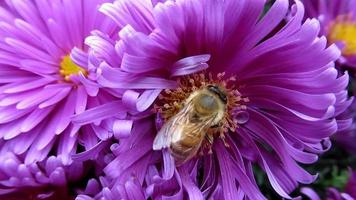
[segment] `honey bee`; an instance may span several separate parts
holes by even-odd
[[[181,165],[195,156],[200,148],[205,138],[211,143],[213,138],[210,134],[207,134],[209,130],[219,127],[224,117],[227,103],[227,99],[226,95],[220,87],[215,85],[209,85],[192,93],[185,101],[182,109],[165,123],[159,131],[154,140],[153,147],[154,150],[160,150],[166,148],[168,148],[175,161],[177,166]]]

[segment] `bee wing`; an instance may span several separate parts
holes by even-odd
[[[169,147],[172,140],[172,133],[170,130],[170,128],[172,124],[173,120],[168,120],[170,121],[166,122],[157,134],[154,140],[153,145],[153,150],[159,150],[164,148],[168,148]]]
[[[170,147],[171,143],[173,140],[177,140],[181,135],[182,129],[178,124],[179,123],[183,123],[187,121],[188,112],[190,111],[190,107],[185,107],[173,117],[166,122],[157,134],[154,140],[153,145],[153,150],[159,150],[161,149]]]

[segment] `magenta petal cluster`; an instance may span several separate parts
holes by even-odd
[[[18,156],[9,152],[2,152],[2,155],[0,159],[0,194],[13,193],[9,194],[9,198],[19,192],[28,190],[28,193],[37,193],[33,191],[39,192],[38,196],[46,190],[49,194],[60,188],[67,191],[67,182],[74,182],[80,179],[84,172],[82,163],[75,163],[66,167],[60,158],[53,156],[51,156],[40,162],[27,165],[23,163],[22,159]],[[29,189],[30,188],[38,188],[36,189]]]
[[[188,0],[153,2],[146,0],[135,1],[123,0],[103,5],[99,10],[114,21],[119,32],[119,38],[112,38],[109,33],[96,31],[85,40],[90,49],[90,54],[95,56],[89,62],[97,68],[97,82],[109,92],[122,94],[116,106],[122,108],[125,116],[113,128],[116,138],[120,139],[118,144],[110,147],[116,157],[104,170],[108,179],[113,180],[99,195],[80,196],[84,199],[99,199],[106,195],[121,196],[137,194],[154,199],[265,199],[259,190],[254,177],[253,166],[259,167],[266,173],[272,186],[281,197],[291,199],[290,193],[301,183],[310,184],[317,177],[308,173],[297,163],[310,164],[316,162],[319,154],[327,150],[330,146],[329,136],[337,131],[339,124],[335,117],[344,111],[351,102],[347,97],[346,87],[348,82],[348,74],[339,76],[333,62],[341,55],[336,45],[328,45],[326,38],[319,35],[320,25],[316,19],[308,19],[304,21],[304,7],[299,0],[289,6],[289,0],[277,0],[267,12],[263,14],[265,1],[261,0],[208,0],[204,1]],[[230,130],[225,133],[225,140],[217,138],[212,145],[212,153],[198,156],[181,166],[176,167],[172,158],[167,150],[153,151],[151,146],[158,131],[155,124],[157,113],[151,109],[162,92],[179,87],[179,80],[190,77],[208,76],[218,76],[222,73],[227,77],[236,76],[232,85],[238,90],[239,100],[243,101],[243,120],[236,114],[232,120],[238,124],[236,130]],[[76,116],[72,121],[80,123],[91,122],[97,119],[112,118],[110,114],[104,117],[103,113],[109,113],[113,106],[110,102]]]
[[[81,163],[73,163],[71,156],[79,151],[92,149],[97,147],[99,143],[111,137],[104,125],[96,123],[78,124],[71,124],[73,115],[81,113],[88,109],[116,99],[115,95],[100,89],[96,81],[96,69],[90,66],[88,62],[88,47],[84,43],[85,38],[94,30],[100,30],[110,34],[116,33],[112,22],[97,10],[102,3],[113,2],[109,0],[66,0],[56,1],[41,0],[27,1],[10,0],[1,2],[0,13],[0,142],[1,152],[8,152],[0,154],[1,165],[0,170],[0,185],[6,187],[34,187],[51,184],[58,185],[71,180],[73,175],[65,176],[71,166],[76,166]],[[76,169],[75,176],[82,174],[82,169]],[[108,127],[112,127],[112,121],[106,121]]]

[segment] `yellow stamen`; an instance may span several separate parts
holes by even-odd
[[[353,18],[349,15],[341,15],[343,16],[338,16],[335,21],[330,24],[328,38],[330,43],[339,42],[344,42],[345,46],[342,51],[343,55],[349,56],[350,55],[356,55],[356,21],[352,19]]]
[[[66,81],[70,81],[70,76],[73,75],[77,75],[81,72],[82,73],[86,76],[87,75],[87,71],[74,63],[71,59],[69,55],[65,56],[64,56],[60,64],[60,73],[64,78]]]

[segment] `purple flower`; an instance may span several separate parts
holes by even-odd
[[[337,190],[338,189],[332,188],[328,188],[326,194],[325,200],[354,200],[354,198],[348,194],[346,193],[342,193]],[[301,193],[302,193],[306,196],[311,200],[321,200],[321,199],[317,193],[312,189],[310,188],[306,188],[306,187],[301,189]]]
[[[106,32],[96,32],[85,41],[91,47],[90,52],[95,58],[92,64],[97,67],[98,83],[112,93],[122,93],[121,104],[117,104],[126,114],[113,129],[119,142],[111,146],[114,159],[104,170],[107,178],[112,180],[107,188],[112,188],[111,193],[120,196],[115,186],[124,187],[130,180],[134,180],[130,191],[143,191],[144,198],[149,196],[153,199],[215,199],[266,199],[259,190],[255,181],[252,167],[257,166],[265,171],[272,186],[281,197],[290,198],[289,194],[301,183],[307,184],[313,182],[316,177],[305,171],[298,163],[310,164],[316,162],[319,154],[327,150],[330,146],[329,136],[337,131],[338,125],[335,116],[343,112],[351,102],[347,100],[346,88],[348,81],[348,74],[338,77],[338,73],[334,66],[334,61],[341,55],[335,44],[328,47],[326,37],[318,37],[320,27],[317,20],[309,19],[302,23],[304,15],[304,7],[298,0],[290,8],[287,0],[277,0],[266,14],[261,17],[265,2],[261,0],[250,1],[216,0],[197,1],[191,0],[167,1],[155,4],[148,0],[134,1],[125,0],[103,5],[99,10],[115,21],[119,32],[119,39],[112,38]],[[175,166],[175,160],[168,149],[153,151],[153,141],[161,127],[184,107],[184,101],[194,92],[209,85],[219,85],[225,91],[228,103],[223,117],[217,129],[209,129],[215,141],[210,146],[206,140],[199,154],[180,166]],[[102,113],[114,109],[112,104],[105,104],[75,116],[73,122],[90,123],[104,118]],[[106,116],[109,120],[115,113]],[[84,199],[90,197],[80,196]]]
[[[43,188],[53,187],[55,192],[58,188],[67,188],[67,182],[72,183],[83,174],[80,161],[97,158],[99,150],[107,146],[107,139],[111,138],[112,132],[108,132],[106,127],[110,127],[116,123],[114,119],[84,124],[71,124],[71,119],[74,115],[107,102],[114,106],[112,112],[121,111],[114,100],[122,94],[108,92],[100,89],[96,82],[96,69],[88,63],[88,47],[84,43],[84,39],[94,30],[101,30],[115,38],[117,33],[111,21],[97,10],[100,5],[111,0],[77,0],[49,1],[45,0],[25,1],[10,0],[1,2],[0,13],[0,138],[0,186],[4,193],[13,192],[10,196],[14,195],[20,191],[38,191],[41,195]],[[90,153],[77,155],[77,162],[72,161],[71,155],[84,150]],[[101,162],[105,157],[97,159],[99,171],[106,162]]]
[[[2,150],[0,160],[0,194],[2,199],[24,199],[25,197],[29,198],[31,196],[37,196],[37,198],[33,197],[35,199],[56,199],[64,199],[65,195],[69,196],[67,187],[67,182],[74,182],[79,180],[83,174],[83,167],[82,163],[76,162],[68,166],[63,165],[61,159],[57,157],[51,156],[40,162],[34,163],[28,165],[24,164],[20,157],[12,153],[3,151]]]
[[[99,182],[95,179],[90,179],[84,191],[76,197],[76,200],[91,200],[96,199],[98,200],[103,199],[107,200],[126,199],[148,199],[148,197],[138,180],[132,177],[123,183],[118,183],[110,184],[111,181],[114,181],[103,177],[99,177]]]
[[[339,46],[342,51],[342,55],[339,60],[341,64],[351,67],[356,67],[356,0],[337,0],[333,1],[325,0],[302,0],[306,8],[306,17],[317,18],[320,22],[321,26],[321,30],[320,34],[325,35],[328,39],[328,43],[335,43]]]
[[[355,145],[356,137],[356,126],[355,122],[356,116],[356,102],[354,99],[353,102],[349,108],[345,112],[338,116],[339,130],[333,137],[333,141],[335,141],[338,146],[348,152],[352,155],[356,153],[356,143]]]
[[[342,51],[342,55],[339,60],[340,64],[343,66],[356,67],[356,14],[356,0],[338,0],[334,1],[322,0],[304,0],[303,3],[305,4],[307,17],[315,17],[320,21],[321,27],[320,35],[325,35],[328,39],[329,43],[335,43]],[[333,138],[340,147],[351,153],[356,153],[356,147],[353,141],[356,141],[355,124],[351,122],[355,117],[356,106],[354,102],[350,108],[338,116],[337,118],[339,125],[338,133]],[[354,80],[351,80],[352,83],[350,84],[353,95],[355,95]],[[352,79],[354,79],[354,72],[351,70]]]
[[[331,188],[327,188],[326,197],[325,195],[325,200],[352,200],[356,199],[356,171],[352,172],[350,169],[350,176],[348,181],[345,187],[345,192],[340,192],[335,188],[329,187]],[[301,192],[312,200],[319,200],[321,199],[319,196],[313,189],[304,187],[305,188],[301,188]]]
[[[84,43],[85,37],[89,35],[91,31],[97,29],[110,33],[114,33],[110,21],[103,15],[97,11],[98,6],[111,0],[46,1],[48,0],[25,1],[9,0],[0,9],[0,36],[1,40],[0,53],[0,138],[5,141],[1,148],[6,148],[20,156],[25,164],[31,164],[37,161],[45,160],[50,151],[68,165],[71,161],[70,155],[75,153],[79,144],[89,149],[96,145],[99,139],[103,140],[109,137],[103,128],[93,123],[85,126],[71,124],[71,116],[81,113],[88,108],[96,106],[114,99],[113,95],[99,89],[95,81],[96,75],[87,61],[87,47]]]
[[[356,199],[356,170],[352,171],[353,170],[349,170],[349,175],[350,173],[349,179],[345,187],[345,192],[346,192],[354,198]]]

